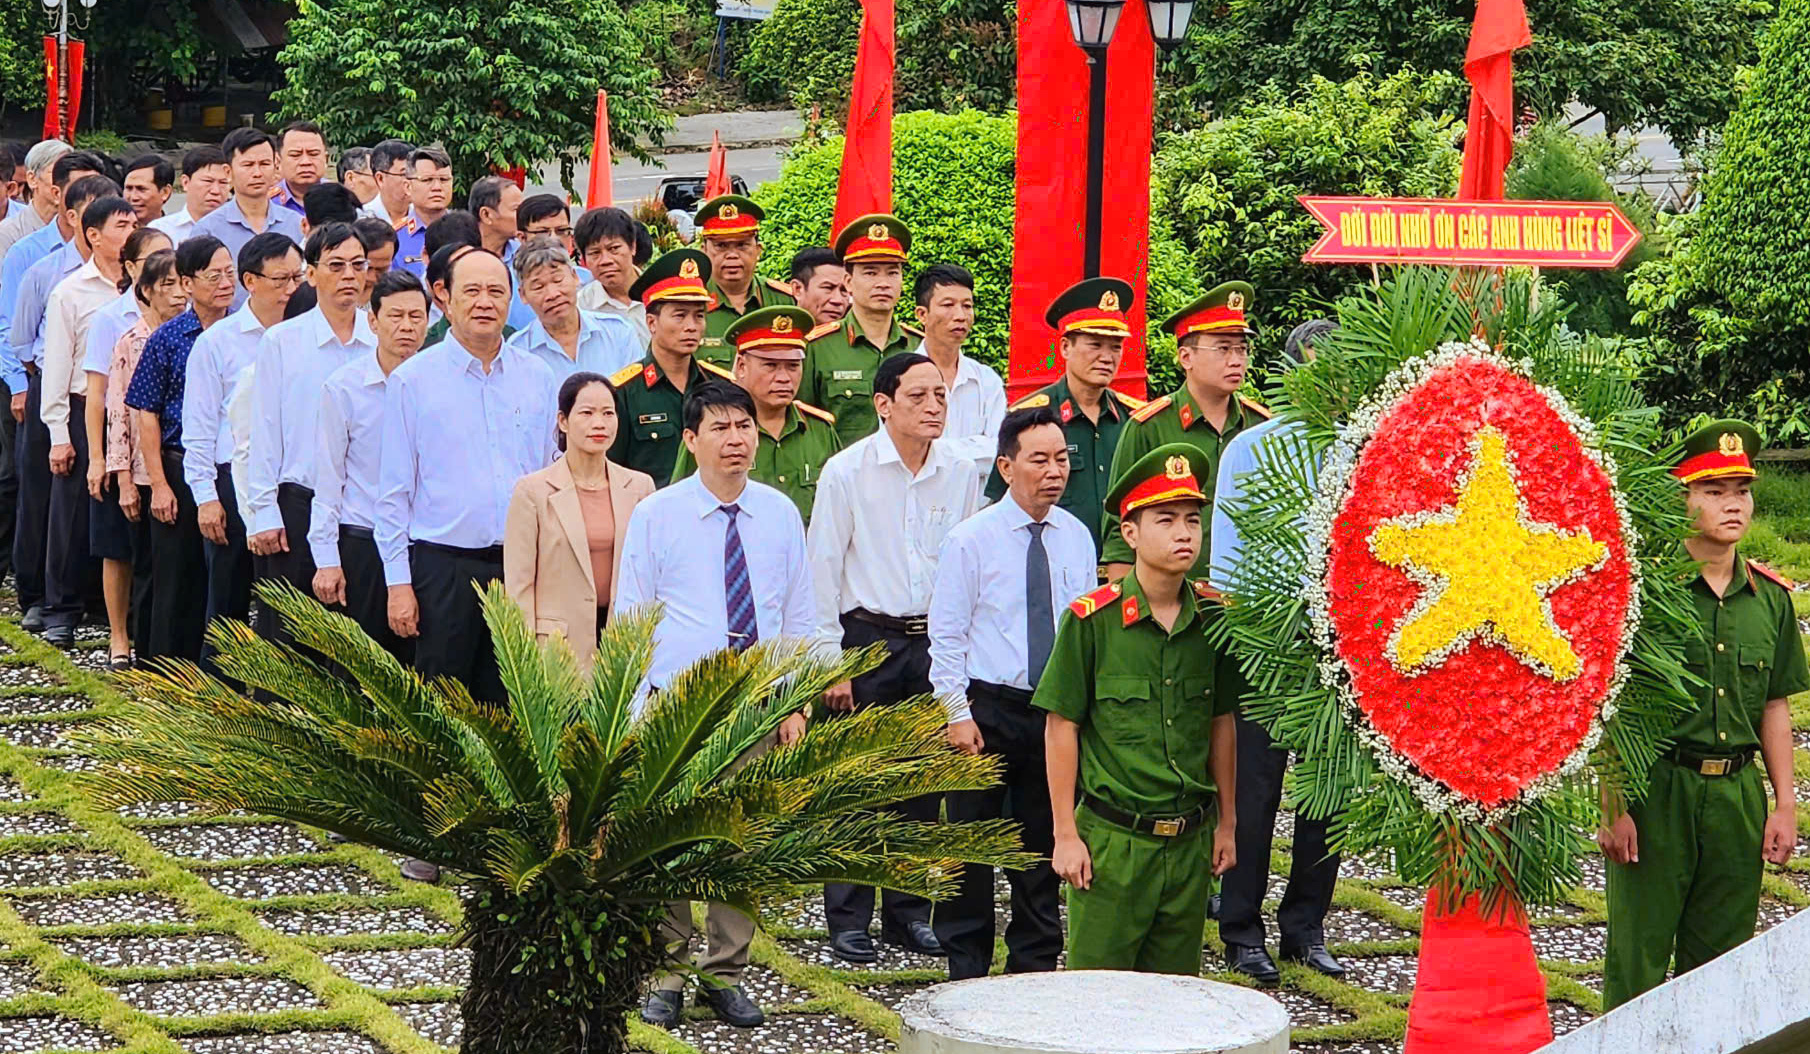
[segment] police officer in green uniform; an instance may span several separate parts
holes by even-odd
[[[726,371],[694,358],[705,331],[705,316],[711,297],[706,287],[711,274],[709,258],[694,249],[679,249],[652,260],[629,290],[630,295],[645,305],[651,340],[649,352],[641,361],[625,367],[609,378],[617,393],[618,431],[608,456],[614,462],[648,474],[659,488],[668,484],[681,443],[683,400],[686,392],[706,379],[730,377]]]
[[[1271,416],[1259,403],[1237,396],[1248,365],[1248,338],[1254,334],[1245,316],[1255,294],[1248,282],[1224,282],[1163,322],[1162,329],[1177,339],[1177,357],[1185,376],[1181,387],[1134,412],[1119,441],[1112,468],[1114,478],[1158,446],[1181,441],[1198,447],[1216,466],[1225,442],[1237,433]],[[1116,580],[1129,569],[1131,555],[1109,505],[1102,529],[1103,557],[1108,580]],[[1208,571],[1209,547],[1203,542],[1192,574],[1204,577]],[[1210,505],[1217,482],[1211,475],[1202,481]]]
[[[1127,314],[1134,296],[1131,284],[1115,278],[1092,278],[1070,287],[1054,301],[1044,316],[1057,335],[1065,370],[1061,378],[1016,402],[1011,411],[1048,406],[1056,410],[1067,440],[1071,476],[1058,505],[1079,519],[1094,534],[1098,551],[1103,507],[1115,450],[1124,423],[1145,402],[1110,389],[1119,367],[1129,329]],[[1007,492],[1006,483],[995,468],[989,479],[985,495],[995,502]]]
[[[1701,569],[1689,585],[1699,633],[1685,645],[1684,666],[1703,683],[1696,688],[1697,706],[1672,729],[1672,747],[1654,764],[1645,799],[1630,805],[1597,836],[1607,859],[1607,944],[1604,960],[1604,1005],[1609,1010],[1664,982],[1670,965],[1680,975],[1745,942],[1754,934],[1764,862],[1787,863],[1797,843],[1792,733],[1787,697],[1810,688],[1810,676],[1785,579],[1739,554],[1738,547],[1752,520],[1753,457],[1762,449],[1758,431],[1741,421],[1713,421],[1691,435],[1673,475],[1683,484],[1696,532],[1684,545]],[[1766,788],[1769,781],[1776,804],[1768,811]]]
[[[694,218],[700,246],[712,264],[711,278],[705,285],[713,298],[706,316],[706,331],[697,354],[699,359],[729,370],[735,353],[726,336],[729,326],[747,313],[764,307],[796,304],[789,285],[757,277],[756,270],[762,251],[758,228],[765,215],[761,207],[749,197],[731,194],[718,196],[701,204]]]
[[[891,215],[873,214],[854,219],[837,237],[834,248],[848,266],[852,310],[840,321],[819,327],[810,334],[798,398],[835,414],[837,430],[844,447],[877,431],[879,423],[873,404],[873,379],[879,364],[891,355],[916,348],[923,333],[900,323],[894,313],[902,293],[904,267],[912,237],[907,226]]]
[[[1218,601],[1209,586],[1187,578],[1203,542],[1204,482],[1213,475],[1210,460],[1191,444],[1170,444],[1148,452],[1119,476],[1106,499],[1120,515],[1135,567],[1121,582],[1105,586],[1073,602],[1060,627],[1031,705],[1047,711],[1046,747],[1055,836],[1052,867],[1070,886],[1067,967],[1197,975],[1212,878],[1235,864],[1234,695],[1216,690],[1225,656],[1203,633]]]
[[[758,444],[750,477],[782,491],[793,500],[807,526],[810,519],[818,477],[824,463],[842,447],[830,413],[795,400],[804,355],[805,337],[815,322],[806,310],[793,306],[775,306],[751,312],[730,325],[725,336],[736,349],[735,382],[751,394],[756,410]],[[671,478],[676,481],[690,475],[697,467],[689,450],[681,444]]]

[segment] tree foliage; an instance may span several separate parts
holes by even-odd
[[[451,154],[459,183],[464,186],[494,169],[559,162],[563,181],[569,186],[591,136],[598,88],[609,93],[612,143],[619,150],[645,160],[644,141],[659,142],[667,121],[653,93],[654,69],[643,61],[641,45],[614,0],[485,0],[449,5],[430,0],[337,0],[329,6],[302,0],[281,56],[289,82],[274,95],[279,119],[308,118],[322,124],[331,143],[369,143],[392,135],[417,143],[441,143]]]
[[[1515,56],[1516,103],[1542,116],[1560,116],[1572,100],[1603,114],[1611,131],[1655,124],[1683,143],[1724,123],[1737,101],[1736,69],[1755,60],[1755,41],[1772,9],[1767,0],[1526,0],[1535,43]],[[1475,8],[1471,0],[1297,0],[1280,4],[1263,0],[1229,0],[1216,12],[1198,8],[1187,43],[1173,57],[1159,83],[1176,86],[1165,93],[1161,116],[1172,125],[1185,127],[1234,110],[1263,84],[1295,85],[1317,76],[1339,81],[1361,72],[1383,77],[1406,67],[1461,73]],[[1454,82],[1442,97],[1445,111],[1462,119],[1467,93]]]

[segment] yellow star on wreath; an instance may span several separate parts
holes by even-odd
[[[1391,636],[1387,655],[1402,672],[1416,674],[1434,667],[1478,637],[1503,646],[1521,663],[1560,682],[1580,674],[1581,661],[1553,619],[1547,597],[1556,587],[1602,565],[1608,550],[1585,530],[1569,531],[1527,521],[1503,432],[1486,425],[1473,438],[1474,458],[1468,474],[1460,478],[1457,505],[1386,520],[1369,537],[1370,550],[1380,562],[1403,569],[1426,590]]]

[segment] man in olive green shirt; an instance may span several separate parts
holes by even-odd
[[[699,359],[726,370],[730,368],[735,351],[725,336],[730,325],[749,312],[766,307],[796,304],[788,285],[756,277],[756,269],[762,253],[758,224],[764,219],[764,210],[749,197],[731,194],[713,198],[701,204],[694,218],[700,246],[710,260],[712,269],[706,287],[713,298],[706,315],[706,330],[697,353]]]
[[[1645,799],[1631,804],[1597,836],[1606,857],[1608,927],[1603,990],[1606,1011],[1664,982],[1670,966],[1680,975],[1743,943],[1754,934],[1764,863],[1785,864],[1798,840],[1789,696],[1810,689],[1810,678],[1787,585],[1776,573],[1740,555],[1738,546],[1751,524],[1753,461],[1762,447],[1758,432],[1744,422],[1724,420],[1705,425],[1689,438],[1673,475],[1681,481],[1697,533],[1684,543],[1702,569],[1689,586],[1700,633],[1685,646],[1684,665],[1702,684],[1696,688],[1697,707],[1673,728],[1671,749],[1654,763]],[[1766,785],[1770,782],[1775,804],[1768,811]]]
[[[1126,315],[1134,295],[1130,284],[1115,278],[1095,278],[1076,283],[1057,298],[1046,313],[1046,321],[1056,332],[1065,370],[1062,377],[1011,405],[1010,411],[1048,406],[1056,410],[1067,440],[1071,476],[1058,504],[1092,531],[1098,553],[1105,494],[1111,483],[1110,471],[1121,431],[1133,412],[1145,405],[1143,401],[1114,391],[1110,386],[1117,374],[1129,328]],[[987,482],[986,498],[997,502],[1007,491],[1006,483],[995,468]]]
[[[1177,337],[1177,358],[1184,372],[1184,384],[1174,392],[1153,401],[1133,413],[1114,453],[1113,477],[1158,446],[1179,441],[1196,446],[1217,466],[1222,447],[1233,435],[1271,416],[1261,405],[1238,396],[1248,366],[1248,338],[1254,334],[1245,316],[1255,295],[1250,284],[1227,281],[1163,322],[1161,328]],[[1130,568],[1130,549],[1119,535],[1117,517],[1108,509],[1102,528],[1103,557],[1108,580],[1117,580]],[[1192,575],[1204,577],[1208,572],[1209,546],[1203,541]],[[1202,481],[1210,507],[1216,483],[1216,471]]]
[[[923,333],[901,324],[893,313],[902,294],[903,270],[911,240],[909,229],[894,216],[875,214],[859,218],[847,225],[837,238],[834,249],[846,262],[853,305],[849,314],[838,323],[822,326],[811,333],[798,398],[832,413],[844,447],[877,431],[879,423],[873,403],[873,379],[879,364],[894,354],[915,348]]]
[[[1136,561],[1128,576],[1075,601],[1062,621],[1031,705],[1047,711],[1045,739],[1054,828],[1053,869],[1070,885],[1068,967],[1198,975],[1212,876],[1225,873],[1235,862],[1234,694],[1216,690],[1223,654],[1204,634],[1218,602],[1208,586],[1186,578],[1201,545],[1208,460],[1192,445],[1174,444],[1151,451],[1116,481],[1107,499],[1123,518],[1122,530]]]
[[[778,306],[752,311],[728,327],[726,337],[737,350],[733,378],[751,397],[756,408],[757,448],[750,477],[784,492],[794,503],[808,526],[818,478],[825,460],[841,449],[832,415],[795,399],[804,353],[805,337],[814,322],[802,307]],[[697,467],[689,449],[681,445],[671,476],[674,481],[687,477]]]
[[[645,305],[651,340],[648,355],[608,378],[616,390],[618,429],[608,459],[651,476],[657,488],[669,483],[681,441],[683,400],[687,390],[708,379],[729,377],[727,372],[694,358],[705,329],[705,313],[711,298],[706,288],[710,275],[710,262],[701,251],[681,248],[651,261],[630,289],[630,295]]]

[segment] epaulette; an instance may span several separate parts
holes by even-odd
[[[772,290],[783,294],[795,302],[795,297],[790,285],[775,279],[768,278],[763,280],[764,284]]]
[[[834,414],[799,400],[794,400],[794,405],[802,412],[819,418],[831,424],[835,424],[836,418]]]
[[[1265,419],[1270,419],[1273,415],[1269,409],[1261,404],[1240,395],[1239,400],[1243,405],[1261,416]]]
[[[1205,580],[1195,580],[1191,583],[1197,599],[1208,602],[1224,604],[1225,599],[1222,593],[1216,589]]]
[[[900,327],[903,332],[922,338],[924,335],[924,331],[905,323],[900,323]]]
[[[609,377],[612,386],[619,389],[642,372],[644,364],[637,362],[625,366]]]
[[[1050,405],[1051,400],[1047,393],[1040,391],[1027,396],[1010,406],[1011,411],[1044,407]]]
[[[1134,410],[1132,414],[1132,419],[1141,423],[1150,419],[1172,404],[1172,396],[1166,395],[1148,402]]]
[[[731,371],[725,369],[715,364],[703,359],[695,359],[698,365],[706,371],[714,374],[721,378],[734,381],[734,377]]]
[[[1129,409],[1135,411],[1147,405],[1147,401],[1114,390],[1112,393],[1114,397],[1122,403]]]
[[[1101,608],[1109,604],[1121,594],[1121,586],[1115,582],[1101,587],[1072,601],[1068,608],[1079,618],[1088,618]]]
[[[1774,582],[1789,592],[1795,590],[1795,583],[1775,570],[1758,561],[1748,560],[1747,565],[1751,571],[1757,572],[1764,577]]]
[[[831,332],[840,327],[841,321],[833,321],[818,326],[807,333],[806,340],[809,341],[817,339]]]

